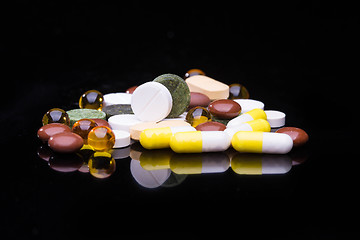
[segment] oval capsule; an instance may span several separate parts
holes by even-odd
[[[293,148],[293,142],[290,136],[286,134],[280,133],[264,132],[256,131],[250,132],[252,131],[240,131],[236,133],[232,138],[231,143],[234,149],[240,152],[255,153],[285,154],[287,153]]]
[[[223,131],[196,131],[194,132],[180,132],[176,133],[171,137],[170,142],[170,146],[173,151],[177,153],[190,153],[211,152],[217,152],[224,151],[228,149],[230,145],[230,139],[228,135]]]
[[[254,109],[250,111],[249,111],[234,118],[228,122],[227,127],[235,127],[240,124],[250,121],[258,119],[262,119],[266,120],[267,118],[266,113],[261,109]]]
[[[170,146],[170,139],[175,133],[180,132],[184,132],[195,131],[197,130],[193,127],[189,126],[177,126],[179,127],[174,127],[154,128],[146,129],[140,133],[140,143],[144,148],[149,149],[154,149],[169,148]]]

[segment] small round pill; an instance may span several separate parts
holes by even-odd
[[[288,135],[292,138],[294,146],[294,147],[298,147],[303,145],[307,142],[308,142],[309,137],[307,133],[303,130],[299,128],[293,127],[284,127],[277,130],[276,133],[283,133]]]
[[[93,120],[89,119],[82,119],[76,122],[75,122],[72,128],[72,132],[73,132],[77,134],[84,139],[85,145],[87,142],[87,138],[89,133],[94,127],[99,126]]]
[[[63,132],[52,136],[49,138],[48,143],[49,147],[56,152],[63,153],[73,153],[79,150],[80,150],[83,145],[84,142],[82,138],[78,135],[74,133],[70,132]]]
[[[50,137],[56,134],[64,132],[71,132],[71,130],[69,126],[59,123],[51,123],[46,125],[45,125],[40,128],[37,133],[37,135],[40,140],[44,142],[48,141]]]
[[[208,108],[211,114],[218,118],[223,119],[231,119],[239,115],[241,111],[241,106],[236,102],[232,100],[228,99],[220,99],[214,101],[209,104]]]

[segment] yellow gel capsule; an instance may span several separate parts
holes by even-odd
[[[175,133],[180,132],[196,131],[197,130],[193,127],[189,126],[180,126],[176,127],[153,128],[143,130],[140,135],[140,142],[143,147],[147,149],[154,149],[169,148],[170,146],[170,139]]]
[[[88,163],[89,171],[91,175],[97,178],[106,178],[113,174],[115,172],[116,168],[116,164],[114,159],[109,152],[95,152],[90,158]]]
[[[106,151],[111,150],[115,143],[115,136],[113,132],[110,128],[103,126],[98,126],[96,127],[95,127],[89,132],[88,137],[88,145],[89,145],[96,151]]]

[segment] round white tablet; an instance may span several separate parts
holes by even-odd
[[[125,147],[129,145],[130,145],[130,133],[126,131],[120,130],[112,130],[115,136],[115,143],[113,147],[114,148],[120,148]]]
[[[122,130],[128,132],[130,132],[130,127],[141,122],[134,114],[121,114],[119,115],[115,115],[109,118],[108,121],[109,125],[111,126],[112,130]]]
[[[131,102],[132,94],[124,93],[112,93],[108,94],[105,94],[104,96],[103,107],[106,106],[118,104],[131,104]]]
[[[251,99],[232,99],[235,101],[240,104],[241,108],[241,113],[245,113],[249,111],[254,109],[258,109],[258,108],[263,110],[264,108],[264,103],[260,101]]]
[[[138,118],[142,121],[153,121],[157,122],[167,117],[170,112],[172,108],[172,97],[169,91],[165,86],[160,83],[156,82],[148,82],[141,85],[136,88],[132,95],[131,106],[132,109],[137,118]]]
[[[286,117],[285,113],[279,111],[273,110],[267,110],[263,112],[265,112],[267,117],[267,121],[268,121],[271,127],[272,128],[276,128],[281,127],[285,125],[285,117]]]

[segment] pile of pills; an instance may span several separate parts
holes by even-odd
[[[176,153],[223,152],[231,147],[241,153],[256,153],[285,154],[291,151],[293,147],[303,146],[308,140],[308,135],[304,130],[293,127],[284,127],[286,115],[280,111],[270,110],[264,110],[264,104],[260,101],[249,99],[250,94],[246,88],[240,84],[227,85],[208,76],[202,71],[198,69],[191,69],[185,75],[185,80],[174,74],[164,74],[159,76],[152,81],[129,88],[126,92],[103,94],[96,90],[90,90],[81,95],[79,102],[79,108],[66,111],[58,108],[54,108],[45,113],[42,120],[43,125],[37,132],[38,138],[45,143],[55,152],[63,154],[75,153],[83,149],[90,149],[95,152],[90,157],[92,165],[97,158],[108,158],[109,162],[113,160],[110,154],[105,154],[113,148],[121,148],[129,146],[133,141],[138,141],[147,150],[169,148]],[[274,128],[279,128],[274,132]]]

